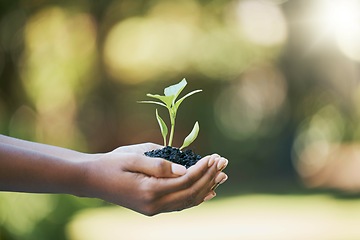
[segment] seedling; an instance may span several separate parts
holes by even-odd
[[[160,116],[156,108],[156,118],[160,127],[160,128],[164,143],[164,146],[172,146],[173,139],[174,135],[176,115],[180,105],[186,98],[194,94],[203,91],[201,90],[195,90],[187,94],[181,98],[177,100],[178,97],[187,84],[185,77],[183,80],[176,84],[168,87],[164,89],[164,95],[152,94],[147,94],[148,97],[154,98],[160,100],[160,102],[156,101],[138,101],[141,103],[150,103],[159,105],[164,107],[168,109],[170,120],[171,127],[170,128],[170,135],[167,143],[167,139],[168,129],[166,124]],[[191,132],[185,139],[180,149],[180,150],[190,145],[196,138],[198,134],[199,130],[199,126],[198,122],[196,122]]]

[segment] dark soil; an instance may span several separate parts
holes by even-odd
[[[161,149],[158,149],[146,152],[145,153],[146,156],[153,157],[160,157],[175,163],[180,164],[188,168],[193,165],[202,158],[201,156],[195,153],[191,150],[188,150],[182,151],[177,148],[167,146]]]

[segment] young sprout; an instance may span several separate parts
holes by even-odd
[[[164,89],[164,95],[152,94],[147,94],[148,97],[154,98],[160,100],[160,102],[156,101],[138,101],[141,103],[150,103],[159,105],[167,108],[169,113],[171,126],[170,129],[170,134],[168,144],[166,140],[168,132],[168,129],[165,123],[158,113],[156,108],[156,118],[159,124],[161,132],[164,142],[164,146],[172,146],[173,136],[174,138],[175,121],[178,109],[181,103],[188,97],[194,94],[203,91],[201,90],[195,90],[187,94],[181,98],[177,100],[178,97],[187,84],[185,77],[183,80],[176,84],[168,87]],[[191,132],[185,139],[183,145],[179,148],[182,149],[190,145],[196,138],[198,134],[199,130],[199,126],[198,122],[196,122]]]

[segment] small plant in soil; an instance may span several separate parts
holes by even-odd
[[[147,103],[156,104],[164,107],[168,109],[170,121],[170,134],[167,140],[168,128],[164,120],[160,116],[156,108],[155,115],[160,128],[164,143],[164,148],[151,151],[145,153],[146,156],[155,157],[160,157],[166,159],[175,163],[181,164],[187,168],[195,164],[199,160],[201,159],[201,156],[196,154],[191,150],[187,150],[183,151],[183,149],[187,147],[195,140],[198,135],[199,129],[199,123],[195,122],[193,129],[190,133],[185,139],[181,147],[177,148],[172,146],[175,128],[175,122],[178,110],[180,105],[185,99],[194,94],[203,91],[201,90],[195,90],[188,93],[179,99],[177,99],[182,91],[187,84],[186,78],[176,84],[168,87],[164,89],[164,95],[152,94],[147,94],[147,96],[158,100],[160,101],[138,101],[141,103]]]

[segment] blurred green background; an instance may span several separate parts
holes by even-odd
[[[190,147],[201,156],[216,152],[228,158],[230,162],[226,172],[230,179],[217,190],[218,196],[209,203],[178,213],[165,214],[149,218],[96,199],[84,199],[63,195],[0,193],[0,240],[41,239],[213,239],[360,239],[360,231],[356,224],[360,219],[360,144],[360,0],[235,0],[229,1],[179,0],[102,0],[55,1],[33,0],[1,0],[0,5],[0,134],[61,146],[87,152],[106,152],[119,146],[145,142],[163,143],[155,117],[154,106],[136,104],[137,100],[146,100],[146,93],[162,93],[163,88],[186,78],[188,82],[186,92],[196,89],[203,89],[202,94],[197,94],[185,101],[179,111],[173,144],[179,147],[197,119],[200,124],[199,137]]]

